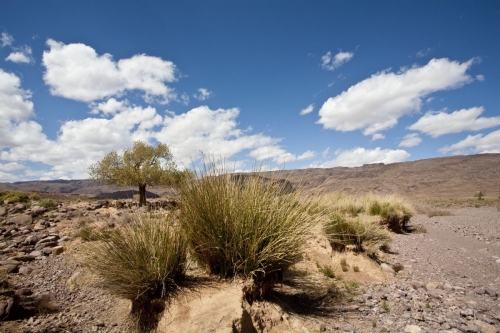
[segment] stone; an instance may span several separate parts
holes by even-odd
[[[27,262],[32,261],[36,259],[36,256],[28,255],[20,255],[10,258],[8,259],[10,259],[23,262]]]
[[[382,263],[380,266],[383,271],[390,273],[394,275],[396,274],[396,273],[393,268],[389,265],[385,263]]]
[[[7,215],[7,208],[5,206],[1,206],[0,209],[0,217],[3,217]]]
[[[32,217],[35,217],[44,213],[48,210],[47,209],[43,207],[37,206],[35,206],[31,208],[31,213]]]
[[[427,282],[426,288],[429,289],[439,289],[443,290],[444,288],[444,287],[443,283],[439,282],[429,282],[428,284]]]
[[[482,248],[478,250],[478,252],[482,253],[486,253],[490,250],[487,248]]]
[[[30,235],[25,239],[24,244],[30,245],[34,245],[38,242],[40,241],[41,237],[38,235]]]
[[[58,255],[64,252],[64,247],[62,246],[54,246],[56,247],[52,248],[52,254],[54,255]]]
[[[19,306],[20,300],[19,296],[16,295],[14,291],[5,291],[0,293],[0,320],[8,320],[12,319],[16,316],[17,310]]]
[[[478,330],[482,333],[497,333],[498,331],[494,326],[486,323],[480,320],[476,320],[472,321],[472,326],[475,326],[480,329]]]
[[[407,325],[404,330],[405,333],[421,333],[422,331],[422,330],[419,326],[415,325]]]
[[[24,266],[20,266],[22,267],[19,267],[18,273],[22,275],[30,275],[33,270],[31,267]]]
[[[10,222],[17,225],[27,225],[32,223],[32,219],[31,215],[24,214],[21,214],[11,217],[8,218],[8,222]]]
[[[490,288],[485,288],[485,293],[492,297],[496,297],[497,296],[497,292],[494,290]]]

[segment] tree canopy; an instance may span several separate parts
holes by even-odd
[[[146,186],[163,185],[169,185],[175,183],[179,178],[180,173],[174,161],[172,160],[173,156],[169,148],[166,144],[160,143],[155,147],[141,141],[135,141],[132,148],[124,150],[123,154],[119,154],[114,150],[110,152],[100,161],[94,164],[89,167],[89,174],[90,178],[102,184],[121,186],[138,186],[140,198],[139,203],[140,206],[146,204]]]

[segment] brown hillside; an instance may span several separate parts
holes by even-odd
[[[325,191],[342,191],[363,194],[368,192],[381,193],[394,193],[416,198],[431,197],[472,197],[475,192],[479,190],[483,191],[487,197],[498,197],[500,189],[500,154],[481,154],[475,155],[437,158],[390,164],[371,164],[353,168],[340,167],[324,169],[318,168],[280,171],[278,176],[274,171],[272,177],[285,178],[296,184],[300,183],[307,189],[319,189]],[[53,181],[37,181],[10,183],[0,183],[0,189],[7,190],[50,192],[65,194],[77,194],[92,197],[106,197],[107,192],[112,197],[116,197],[116,192],[125,190],[130,191],[136,188],[122,188],[97,185],[89,180],[55,180]],[[163,195],[169,191],[163,187],[154,187],[147,190],[159,195]],[[264,176],[270,177],[272,173],[266,172]]]

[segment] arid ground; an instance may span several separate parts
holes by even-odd
[[[320,227],[313,230],[302,260],[286,273],[283,281],[265,302],[248,302],[242,298],[243,281],[218,279],[208,276],[192,264],[187,273],[196,281],[195,288],[185,288],[171,302],[159,321],[158,332],[446,332],[500,332],[500,198],[500,154],[455,157],[386,165],[369,165],[358,168],[312,169],[288,172],[291,182],[300,180],[307,188],[363,194],[368,192],[397,194],[411,199],[419,213],[410,220],[411,233],[394,234],[390,250],[373,260],[362,253],[333,251]],[[82,200],[83,197],[124,190],[90,186],[88,181],[70,182],[43,182],[14,184],[1,184],[1,190],[45,191],[39,197],[51,196],[61,201],[58,208],[50,211],[5,204],[0,207],[1,235],[0,244],[3,291],[0,295],[0,320],[0,332],[130,332],[128,315],[131,303],[109,294],[85,268],[79,260],[79,250],[82,246],[81,229],[121,224],[129,213],[141,210],[131,200]],[[16,315],[9,314],[14,297],[21,305],[23,312]],[[171,209],[165,199],[152,199],[158,209]],[[472,196],[480,189],[487,195],[483,201]],[[152,189],[162,196],[166,190]]]

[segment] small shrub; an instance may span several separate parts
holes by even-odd
[[[262,177],[247,177],[233,178],[224,163],[204,162],[203,169],[198,171],[195,180],[184,181],[180,187],[181,193],[180,224],[187,237],[189,245],[195,260],[210,273],[225,277],[238,276],[252,279],[253,285],[247,291],[247,296],[253,298],[264,297],[274,284],[281,281],[285,270],[302,259],[303,246],[308,238],[310,227],[318,221],[318,214],[314,210],[316,206],[312,199],[301,197],[299,191],[290,192],[283,188],[288,182],[270,180],[265,182]]]
[[[398,272],[404,269],[404,266],[402,264],[396,263],[392,265],[393,270],[397,273]]]
[[[40,200],[40,197],[38,193],[32,193],[29,195],[29,199],[35,201]]]
[[[322,266],[319,265],[319,269],[318,270],[327,277],[330,278],[335,278],[335,274],[333,269],[332,267],[328,265]]]
[[[349,267],[349,265],[347,263],[346,259],[341,259],[340,264],[343,272],[347,272]]]
[[[383,226],[379,225],[379,219],[370,217],[365,215],[361,215],[357,217],[345,217],[337,212],[330,214],[329,218],[324,225],[324,230],[333,249],[343,251],[347,245],[355,245],[358,251],[364,251],[369,255],[374,255],[380,250],[388,247],[392,237],[389,231]]]
[[[389,312],[390,312],[390,309],[386,301],[387,300],[383,300],[382,304],[381,306],[384,311]]]
[[[57,208],[58,203],[55,200],[51,199],[44,199],[40,201],[38,205],[41,207],[43,207],[49,210],[53,210],[53,209]]]
[[[30,201],[29,197],[26,193],[20,192],[8,192],[3,195],[0,199],[1,201],[11,203],[19,203],[19,202],[23,203],[27,203]]]
[[[485,195],[483,191],[477,191],[474,195],[475,198],[476,196],[478,200],[483,200],[484,195]]]
[[[360,270],[359,266],[355,265],[353,265],[353,271],[356,272],[360,272]]]
[[[160,219],[154,219],[147,216],[139,216],[134,222],[119,229],[109,229],[109,237],[99,237],[99,241],[86,243],[83,249],[83,260],[86,266],[100,278],[104,287],[117,296],[132,300],[132,308],[131,313],[136,320],[137,328],[141,331],[149,331],[155,328],[164,308],[164,300],[168,300],[176,291],[179,283],[185,278],[187,248],[185,238],[175,225],[172,215],[168,214]]]
[[[435,216],[449,216],[453,214],[450,211],[441,209],[437,209],[433,208],[434,209],[430,209],[427,213],[427,215],[430,219],[431,218]]]

